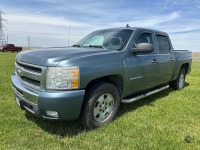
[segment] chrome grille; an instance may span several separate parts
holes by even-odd
[[[25,77],[22,76],[21,78],[23,81],[35,86],[40,87],[40,81],[35,80]]]
[[[23,84],[27,84],[25,85],[30,86],[37,89],[42,88],[42,74],[44,74],[44,69],[43,67],[30,64],[22,62],[16,61],[15,64],[16,73],[21,80]]]
[[[16,62],[18,66],[19,66],[29,71],[37,73],[41,73],[42,69],[41,71],[41,68],[37,68],[30,66],[28,66],[18,62]]]

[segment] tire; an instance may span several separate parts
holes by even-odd
[[[3,52],[7,52],[7,49],[3,49]]]
[[[185,69],[182,68],[180,71],[178,76],[176,80],[175,80],[170,83],[170,87],[174,88],[175,90],[179,90],[184,88],[185,84],[185,81],[186,73]]]
[[[93,129],[98,128],[110,122],[115,118],[117,113],[119,109],[120,103],[120,98],[118,89],[113,85],[109,83],[105,82],[101,82],[101,83],[95,85],[89,88],[85,97],[79,121],[86,129]]]

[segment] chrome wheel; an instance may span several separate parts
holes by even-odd
[[[93,110],[94,117],[97,122],[105,122],[112,114],[114,110],[114,99],[112,95],[108,93],[101,95],[97,100],[94,106],[94,112]]]
[[[179,80],[179,87],[181,90],[184,86],[185,81],[185,77],[184,74],[181,74]]]

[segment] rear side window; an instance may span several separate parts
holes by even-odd
[[[159,48],[159,52],[162,53],[170,53],[170,49],[172,49],[170,47],[169,40],[167,36],[160,35],[156,35],[158,43]]]

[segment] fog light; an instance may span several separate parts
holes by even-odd
[[[58,113],[56,111],[46,110],[46,115],[52,117],[58,118]]]

